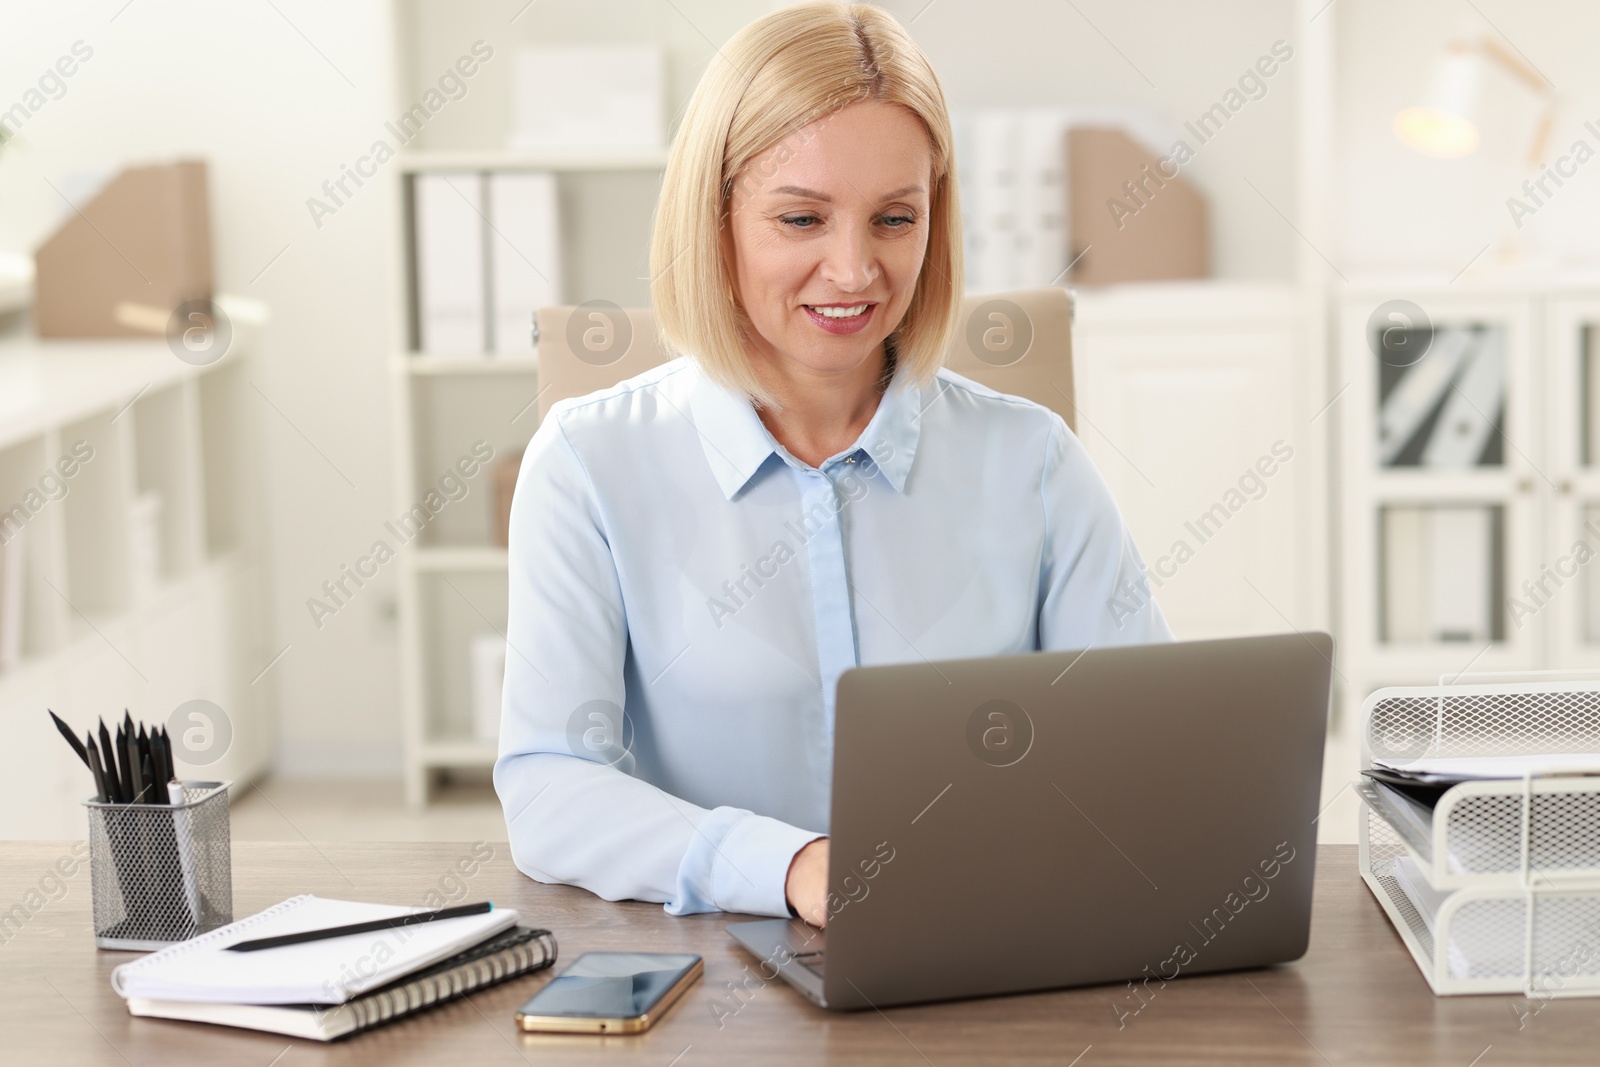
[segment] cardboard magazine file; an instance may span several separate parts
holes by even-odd
[[[37,247],[34,318],[39,337],[150,337],[165,334],[171,314],[187,301],[210,300],[213,294],[212,258],[206,164],[199,160],[126,168],[92,198],[69,213],[58,230]]]
[[[1172,162],[1161,168],[1157,157],[1120,129],[1084,127],[1067,132],[1070,256],[1079,257],[1071,275],[1074,284],[1093,285],[1138,281],[1202,278],[1209,276],[1207,203],[1180,172],[1167,177],[1174,169]]]

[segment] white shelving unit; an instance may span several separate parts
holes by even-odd
[[[1370,692],[1385,686],[1432,684],[1458,674],[1600,667],[1600,535],[1583,527],[1600,513],[1600,381],[1600,277],[1527,273],[1465,279],[1396,279],[1363,281],[1345,288],[1339,296],[1339,364],[1349,391],[1339,400],[1342,663],[1352,680],[1345,707],[1353,714]],[[1369,344],[1369,318],[1377,307],[1393,299],[1408,299],[1424,310],[1434,327],[1476,327],[1500,336],[1504,353],[1504,405],[1493,453],[1471,466],[1383,465],[1379,451],[1380,361]],[[1465,574],[1434,566],[1433,586],[1481,591],[1491,620],[1487,635],[1396,635],[1385,612],[1385,508],[1493,508],[1495,534],[1486,566]],[[1580,562],[1579,541],[1595,556]],[[1468,419],[1496,418],[1496,411],[1481,411]]]
[[[401,555],[400,634],[402,653],[402,732],[406,796],[411,804],[425,804],[441,771],[490,768],[496,756],[496,742],[473,734],[469,643],[475,635],[505,633],[507,550],[495,544],[496,502],[493,463],[520,453],[538,425],[538,358],[485,355],[442,355],[403,350],[392,357],[400,461],[397,465],[397,511],[409,509],[479,439],[493,447],[496,460],[469,481],[467,496],[449,506]],[[573,303],[601,295],[622,304],[641,303],[647,290],[641,267],[619,251],[613,261],[598,262],[592,249],[612,247],[616,242],[587,240],[591,186],[615,178],[651,177],[666,165],[666,150],[643,152],[538,153],[515,151],[438,151],[402,156],[399,181],[430,170],[556,171],[563,218],[578,232],[563,234],[563,298]],[[410,336],[410,248],[397,283],[403,317],[401,336]],[[651,203],[633,205],[647,218]]]
[[[255,331],[249,315],[222,299],[234,319],[234,342],[224,359],[202,368],[178,360],[163,341],[37,340],[30,337],[0,340],[0,509],[8,514],[7,538],[20,526],[23,566],[21,661],[0,675],[0,717],[13,726],[14,754],[46,770],[27,777],[28,795],[13,795],[20,786],[0,784],[0,837],[81,837],[81,799],[90,793],[86,773],[48,723],[47,706],[76,726],[121,716],[125,707],[143,721],[165,722],[178,705],[195,698],[213,701],[228,715],[233,740],[219,761],[183,770],[244,783],[264,772],[272,746],[270,680],[251,684],[269,660],[257,550],[248,355]],[[136,497],[150,492],[161,497],[154,574],[138,559],[129,511]],[[71,477],[60,477],[63,456],[79,460]]]

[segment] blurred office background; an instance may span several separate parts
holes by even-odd
[[[0,710],[10,767],[0,778],[0,836],[81,837],[87,776],[47,722],[46,706],[77,726],[130,713],[186,737],[187,771],[235,780],[235,833],[245,838],[504,838],[487,780],[505,603],[501,505],[517,454],[538,423],[539,376],[527,315],[541,303],[647,304],[649,221],[674,120],[721,41],[776,5],[760,0],[354,0],[350,3],[109,1],[10,7],[0,17],[0,505]],[[1131,522],[1166,614],[1182,638],[1330,628],[1340,647],[1321,829],[1324,841],[1354,840],[1359,708],[1372,689],[1487,671],[1590,668],[1600,662],[1600,524],[1600,373],[1600,244],[1600,78],[1585,47],[1600,31],[1600,11],[1575,0],[1220,0],[1214,1],[897,0],[887,4],[932,57],[957,118],[971,292],[1065,284],[1075,290],[1078,428]],[[155,293],[216,295],[210,319],[174,315],[175,302],[118,297],[124,267]],[[154,216],[173,242],[128,253],[114,235]]]

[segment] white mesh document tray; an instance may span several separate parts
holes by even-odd
[[[1524,992],[1529,997],[1600,995],[1600,776],[1551,772],[1511,780],[1463,782],[1447,790],[1432,809],[1363,778],[1355,787],[1363,802],[1359,818],[1360,871],[1436,994]],[[1528,680],[1383,689],[1371,694],[1363,707],[1362,766],[1371,769],[1376,759],[1600,752],[1600,679],[1558,681],[1532,674]]]

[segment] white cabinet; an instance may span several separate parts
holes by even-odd
[[[1326,626],[1326,418],[1317,415],[1324,403],[1323,364],[1310,334],[1314,324],[1297,289],[1282,286],[1208,282],[1124,286],[1079,292],[1074,335],[1079,434],[1109,483],[1147,565],[1152,591],[1181,640]]]
[[[1353,705],[1382,685],[1431,683],[1463,674],[1600,667],[1600,604],[1594,595],[1600,572],[1600,411],[1595,404],[1600,287],[1575,278],[1523,276],[1496,282],[1376,281],[1346,287],[1340,297],[1340,373],[1349,390],[1338,406],[1341,437],[1342,632]]]

